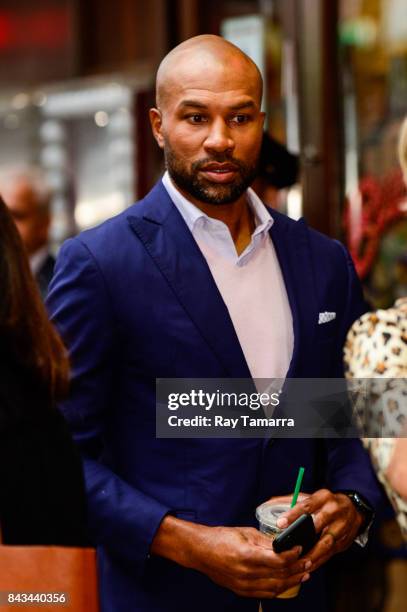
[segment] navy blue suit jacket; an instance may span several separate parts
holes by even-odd
[[[259,605],[219,587],[202,575],[160,558],[149,558],[149,546],[162,519],[167,513],[208,525],[255,525],[255,505],[273,495],[292,492],[292,479],[299,465],[306,466],[303,490],[312,491],[324,485],[332,489],[355,489],[375,505],[379,496],[366,454],[357,440],[316,441],[312,440],[164,439],[155,438],[155,378],[160,377],[206,378],[251,377],[229,314],[206,262],[182,218],[160,181],[146,198],[111,220],[66,242],[61,249],[48,299],[48,308],[70,350],[73,370],[72,391],[62,409],[83,452],[91,532],[99,551],[103,612],[210,610],[254,610]],[[365,308],[351,260],[342,245],[308,228],[303,220],[296,222],[271,210],[274,220],[271,235],[283,273],[293,317],[295,342],[289,377],[333,377],[342,375],[342,347],[349,325]],[[336,320],[318,326],[318,312],[337,312]]]

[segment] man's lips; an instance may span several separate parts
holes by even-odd
[[[229,163],[210,163],[201,168],[200,172],[204,174],[206,178],[212,182],[221,183],[226,183],[230,182],[235,178],[238,168],[236,165]]]

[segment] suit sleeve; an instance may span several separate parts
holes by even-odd
[[[47,307],[52,319],[69,349],[72,369],[70,394],[60,407],[71,428],[75,440],[82,452],[89,513],[89,530],[95,544],[103,546],[124,562],[132,564],[135,571],[143,571],[145,561],[148,555],[151,542],[163,518],[170,511],[167,507],[126,483],[102,462],[104,432],[108,415],[114,396],[113,378],[117,340],[117,327],[107,286],[95,259],[84,243],[77,237],[66,242],[61,249],[47,300]]]
[[[368,455],[359,439],[326,439],[325,443],[327,458],[327,470],[326,479],[329,487],[332,491],[349,490],[357,491],[368,501],[373,508],[377,508],[383,500],[383,496]],[[363,297],[362,288],[351,258],[347,250],[340,242],[336,242],[341,251],[342,265],[346,266],[347,284],[347,293],[344,311],[341,317],[337,348],[337,356],[335,360],[335,371],[332,377],[343,377],[344,373],[343,366],[343,348],[347,333],[354,321],[368,310],[368,306]]]

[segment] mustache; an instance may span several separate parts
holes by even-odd
[[[223,154],[218,155],[214,155],[198,160],[191,165],[191,169],[194,171],[198,171],[207,165],[211,163],[229,163],[233,164],[241,170],[245,170],[247,166],[240,161],[232,156]]]

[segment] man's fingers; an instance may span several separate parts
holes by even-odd
[[[325,535],[329,535],[334,541],[337,548],[341,545],[341,546],[347,541],[352,542],[355,536],[357,530],[357,526],[349,525],[348,521],[342,519],[338,519],[324,525],[321,535],[322,539]]]
[[[277,523],[278,528],[285,528],[300,516],[305,513],[313,514],[323,505],[327,502],[332,495],[332,493],[326,489],[321,489],[298,503],[291,509],[287,512],[282,514]]]
[[[277,567],[263,564],[255,565],[242,565],[242,573],[245,577],[253,579],[268,578],[271,576],[282,579],[297,575],[302,573],[311,571],[312,567],[312,562],[307,559],[301,559],[294,563],[294,564],[279,568]]]
[[[267,535],[266,535],[255,529],[250,528],[244,532],[244,536],[247,541],[249,545],[253,545],[257,548],[261,548],[272,551],[274,552],[273,545],[273,538]],[[291,562],[296,556],[298,557],[301,553],[301,548],[298,546],[290,550],[280,554],[279,557],[284,561]]]
[[[275,553],[272,549],[266,548],[259,546],[249,546],[241,558],[246,565],[256,567],[262,566],[271,569],[278,569],[283,570],[297,563],[301,552],[301,547],[295,547],[290,550],[280,554]]]
[[[331,500],[324,504],[321,509],[313,514],[314,525],[317,533],[321,532],[325,527],[332,523],[335,518],[340,514],[341,510],[336,500]]]
[[[299,558],[301,551],[301,547],[297,546],[290,550],[280,554],[275,553],[272,549],[253,544],[252,542],[248,542],[246,546],[241,550],[238,571],[241,577],[257,578],[272,577],[285,578],[311,569],[311,562]]]
[[[284,529],[287,527],[304,513],[304,512],[299,505],[287,512],[282,514],[277,521],[277,525],[280,529]]]
[[[310,571],[314,571],[336,553],[346,549],[350,545],[354,538],[346,524],[341,521],[334,521],[325,528],[321,535],[320,539],[314,547],[304,558],[312,562],[312,567]]]
[[[314,564],[313,562],[312,571],[314,571],[316,570],[330,560],[334,553],[335,552],[331,550],[329,553],[318,558],[318,559]]]
[[[278,595],[289,589],[298,585],[310,579],[310,573],[303,573],[301,574],[297,574],[287,579],[281,580],[275,580],[273,586],[274,592]],[[267,591],[267,589],[258,589],[261,590]]]
[[[317,545],[309,552],[305,558],[312,561],[312,569],[309,571],[314,571],[328,561],[333,555],[346,549],[353,540],[353,538],[349,539],[349,534],[338,538],[334,530],[329,529],[325,531]]]
[[[345,523],[343,529],[339,530],[336,527],[332,529],[329,525],[322,534],[327,534],[334,538],[336,551],[337,552],[347,549],[354,540],[356,534],[352,531],[350,532]]]
[[[243,536],[247,541],[248,543],[264,548],[268,549],[273,550],[273,538],[263,533],[256,529],[252,528],[248,528],[241,532]]]
[[[303,559],[310,560],[312,563],[312,572],[320,565],[320,559],[326,557],[328,558],[333,555],[336,551],[336,537],[333,532],[329,531],[323,534],[320,539],[314,547]]]
[[[234,589],[233,590],[241,596],[262,599],[262,598],[266,599],[273,598],[288,589],[308,580],[310,576],[308,573],[300,573],[285,579],[268,578],[256,580],[244,579],[237,581]]]

